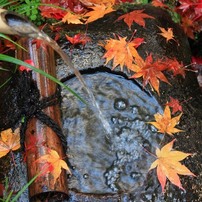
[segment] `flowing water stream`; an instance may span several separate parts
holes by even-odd
[[[36,38],[42,40],[56,51],[64,61],[67,66],[69,67],[70,71],[74,71],[73,72],[80,82],[82,86],[88,95],[92,104],[94,107],[93,111],[102,124],[107,136],[111,134],[112,130],[109,124],[103,114],[91,90],[89,89],[84,80],[78,69],[74,66],[69,57],[61,48],[55,41],[46,34],[38,29],[35,25],[30,22],[26,20],[20,16],[12,14],[7,14],[6,16],[5,14],[6,21],[9,27],[15,31],[13,32],[18,34],[18,35],[27,37]]]

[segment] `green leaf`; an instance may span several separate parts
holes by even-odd
[[[86,101],[82,98],[74,91],[70,88],[61,82],[56,78],[52,76],[49,74],[48,74],[42,70],[39,69],[27,63],[13,57],[7,55],[1,54],[0,55],[0,60],[13,63],[19,65],[25,66],[34,71],[48,78],[66,89],[75,96],[81,101],[86,104]]]
[[[17,43],[15,42],[9,37],[1,33],[0,32],[0,37],[4,38],[4,39],[8,40],[20,48],[27,52],[27,50],[23,47]]]

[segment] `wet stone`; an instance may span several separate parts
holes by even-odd
[[[154,158],[143,150],[144,145],[150,148],[150,152],[155,153],[155,149],[161,141],[162,136],[158,134],[155,130],[152,131],[147,121],[153,119],[153,114],[163,111],[158,103],[154,98],[144,91],[135,83],[119,75],[105,72],[98,72],[90,74],[83,74],[83,78],[94,95],[101,112],[111,128],[112,134],[107,134],[99,118],[99,114],[96,114],[93,105],[78,81],[77,78],[72,78],[64,83],[76,91],[89,104],[86,105],[77,99],[63,88],[62,92],[63,100],[62,104],[63,120],[63,130],[67,136],[69,161],[75,168],[72,172],[72,177],[68,180],[70,189],[75,189],[82,193],[91,193],[100,194],[126,192],[132,190],[131,200],[134,200],[138,192],[145,192],[147,181],[147,176],[148,170]]]

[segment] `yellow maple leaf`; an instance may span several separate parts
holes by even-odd
[[[158,34],[162,35],[165,39],[166,37],[166,42],[170,41],[168,40],[172,40],[177,41],[174,39],[173,30],[172,28],[168,28],[168,30],[164,29],[166,28],[159,27],[159,28],[161,31],[162,32]]]
[[[109,13],[115,11],[112,7],[114,5],[110,4],[106,4],[108,5],[103,4],[99,5],[96,5],[92,7],[89,7],[93,10],[88,12],[83,16],[87,18],[86,22],[85,22],[86,24],[94,21],[98,19],[103,17],[104,15]]]
[[[83,24],[82,20],[81,22],[82,16],[80,15],[69,12],[67,12],[67,14],[62,18],[62,22],[65,23],[65,22],[69,24]]]
[[[179,151],[173,151],[172,149],[175,139],[160,149],[158,147],[156,150],[157,161],[156,159],[151,165],[149,169],[149,170],[153,169],[157,167],[157,177],[160,183],[162,188],[162,192],[164,192],[164,190],[166,183],[167,178],[173,184],[184,190],[184,189],[181,184],[180,179],[178,175],[184,175],[195,176],[187,167],[183,165],[179,162],[188,156],[192,154],[188,153],[186,153]]]
[[[179,123],[179,121],[182,115],[182,113],[177,116],[173,118],[171,118],[171,113],[170,109],[168,105],[166,105],[163,115],[158,113],[154,115],[156,122],[148,122],[151,124],[155,126],[158,130],[158,132],[165,134],[166,133],[172,136],[174,134],[172,133],[183,132],[183,131],[174,127]]]
[[[10,127],[9,129],[5,130],[1,132],[0,145],[0,158],[6,155],[11,151],[14,151],[20,148],[20,137],[19,130],[13,131],[15,132],[13,132]]]
[[[122,72],[124,64],[129,70],[131,68],[134,60],[134,58],[140,58],[140,57],[135,47],[136,47],[136,44],[132,41],[133,42],[128,42],[126,41],[127,37],[123,37],[118,36],[118,40],[116,39],[112,39],[106,40],[106,44],[104,46],[105,50],[106,48],[106,52],[103,57],[104,58],[106,58],[106,64],[111,60],[113,59],[113,69],[119,65],[120,65]]]
[[[42,156],[34,162],[36,162],[41,163],[45,165],[48,165],[49,168],[44,168],[45,171],[46,169],[46,173],[50,173],[53,177],[53,183],[55,184],[56,181],[60,175],[62,168],[66,170],[70,173],[72,173],[71,172],[65,161],[61,159],[61,158],[57,152],[58,151],[52,150],[50,149],[48,154]]]

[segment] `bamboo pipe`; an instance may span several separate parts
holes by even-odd
[[[37,26],[36,26],[23,16],[20,15],[14,12],[5,10],[5,9],[0,8],[0,32],[5,34],[23,36],[23,37],[36,38],[40,38],[41,34]]]
[[[48,153],[48,148],[56,150],[61,158],[64,158],[65,156],[61,142],[57,135],[53,130],[46,125],[42,124],[38,119],[32,118],[29,122],[27,127],[25,140],[25,144],[29,145],[33,144],[33,137],[35,137],[35,141],[36,149],[27,150],[27,157],[26,159],[28,171],[28,180],[32,179],[37,173],[43,169],[42,165],[36,162],[37,159],[44,155]],[[54,76],[56,75],[55,63],[54,58],[54,53],[52,49],[44,44],[46,50],[41,47],[37,48],[32,39],[26,39],[22,38],[18,43],[29,51],[26,52],[20,48],[17,52],[17,58],[22,60],[31,59],[34,63],[36,67]],[[66,172],[63,170],[60,176],[54,185],[53,178],[48,174],[47,174],[29,186],[30,200],[43,197],[45,195],[49,196],[54,193],[54,196],[66,198],[68,193]],[[32,77],[36,83],[41,95],[41,98],[46,97],[53,95],[56,91],[57,85],[45,77],[37,73],[32,72]],[[57,105],[55,106],[50,106],[42,111],[52,118],[57,124],[62,125],[60,120],[61,116],[59,106]]]

